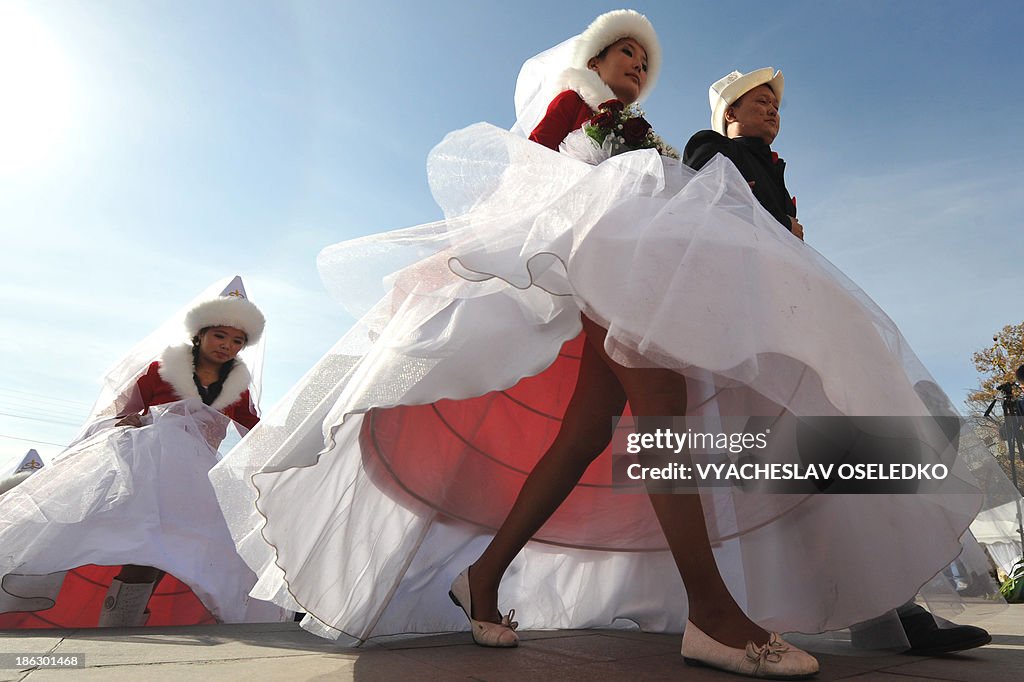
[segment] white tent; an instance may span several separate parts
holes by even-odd
[[[26,472],[32,472],[42,468],[45,464],[38,452],[34,449],[30,449],[18,465],[14,469],[11,473],[16,474]]]
[[[2,494],[18,484],[36,471],[40,469],[44,466],[43,460],[35,449],[30,449],[18,465],[13,470],[10,475],[0,479],[0,494]]]
[[[995,564],[1003,572],[1008,574],[1014,565],[1022,556],[1022,547],[1018,521],[1018,503],[1024,505],[1019,498],[992,509],[981,512],[971,525],[971,530],[979,542],[983,545]]]

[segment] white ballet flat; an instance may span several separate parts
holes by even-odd
[[[748,641],[745,649],[731,648],[714,640],[688,621],[683,636],[681,651],[685,663],[696,666],[705,666],[755,678],[784,680],[807,679],[818,673],[820,664],[813,656],[786,642],[776,633],[770,633],[768,642],[760,646]]]
[[[509,614],[503,617],[501,624],[484,621],[478,621],[472,618],[472,608],[469,581],[469,567],[455,578],[450,588],[449,595],[453,602],[462,609],[470,622],[474,642],[478,645],[488,647],[518,647],[519,638],[515,630],[519,623],[512,621],[516,610],[510,610]]]

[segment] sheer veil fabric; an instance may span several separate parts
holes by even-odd
[[[243,427],[195,398],[151,407],[142,428],[113,426],[138,398],[135,383],[165,348],[189,340],[183,322],[186,312],[198,303],[218,296],[230,280],[214,283],[134,347],[107,373],[89,418],[74,442],[45,467],[0,498],[0,543],[5,548],[0,563],[0,612],[47,611],[35,619],[0,618],[5,626],[38,627],[40,622],[63,627],[95,626],[104,592],[115,572],[95,569],[126,564],[153,566],[170,574],[164,582],[176,585],[184,601],[154,599],[152,622],[163,624],[190,624],[215,620],[223,622],[263,622],[283,619],[287,614],[273,604],[258,602],[247,595],[257,578],[237,554],[208,479],[209,470],[221,456],[217,449],[230,426]],[[250,370],[250,395],[257,401],[263,348],[261,341],[243,350],[242,356]],[[65,571],[90,566],[84,573],[78,572],[64,591]]]
[[[521,75],[516,98],[519,121],[511,133],[483,123],[450,134],[432,151],[426,168],[445,220],[336,244],[322,251],[317,265],[330,292],[360,319],[210,475],[239,552],[260,578],[251,595],[308,613],[303,626],[321,636],[361,641],[377,635],[466,629],[465,618],[446,598],[450,579],[476,558],[509,509],[524,480],[555,435],[575,383],[582,343],[580,313],[608,328],[607,350],[622,365],[668,367],[687,376],[691,415],[926,416],[948,404],[891,320],[854,284],[811,247],[790,235],[759,205],[732,164],[720,157],[697,173],[650,150],[621,154],[595,167],[530,142],[523,135],[549,99],[543,84],[569,46],[561,44]],[[965,447],[954,463],[950,490],[928,495],[756,495],[722,487],[702,491],[709,529],[724,578],[750,617],[769,630],[817,633],[846,627],[903,604],[961,552],[961,536],[985,500],[971,472],[988,455]],[[582,628],[635,624],[646,630],[681,632],[687,619],[685,591],[645,495],[612,493],[610,452],[605,452],[510,568],[501,587],[501,608],[515,607],[522,628]]]

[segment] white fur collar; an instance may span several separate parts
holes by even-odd
[[[559,91],[570,90],[575,91],[592,110],[597,111],[600,104],[612,99],[618,99],[608,85],[601,80],[597,73],[588,69],[570,68],[561,73],[557,80]]]
[[[178,346],[172,346],[165,349],[160,358],[158,371],[161,378],[168,383],[182,399],[200,397],[193,379],[194,369],[191,345],[186,344]],[[234,403],[248,387],[251,379],[250,373],[242,360],[236,358],[234,365],[223,384],[221,392],[210,406],[215,409],[222,409]]]

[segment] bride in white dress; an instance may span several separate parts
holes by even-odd
[[[207,622],[262,622],[285,619],[282,609],[247,596],[257,577],[237,555],[207,477],[220,455],[217,449],[232,424],[243,433],[256,424],[264,317],[246,297],[240,278],[215,284],[135,347],[109,372],[87,423],[72,444],[43,469],[0,497],[0,612],[0,627],[82,627],[193,624]]]
[[[430,154],[427,173],[446,220],[346,242],[324,250],[319,263],[323,279],[339,300],[360,313],[359,321],[237,448],[210,473],[239,551],[260,578],[251,594],[308,613],[303,625],[318,634],[361,641],[376,635],[464,629],[465,616],[448,602],[449,582],[482,551],[503,521],[527,478],[557,436],[580,373],[587,335],[602,337],[605,356],[622,368],[673,372],[687,388],[677,415],[930,416],[924,395],[935,386],[891,320],[851,281],[762,210],[732,163],[718,157],[697,173],[651,149],[619,154],[595,166],[526,139],[566,83],[562,77],[585,33],[527,61],[517,83],[517,123],[511,133],[483,123],[452,133]],[[904,603],[961,551],[959,539],[982,503],[965,460],[952,464],[952,495],[745,495],[724,486],[700,492],[707,541],[734,601],[758,627],[779,631],[824,632],[866,620]],[[512,563],[501,584],[501,604],[516,607],[523,628],[584,628],[633,622],[645,630],[682,632],[688,619],[688,598],[662,529],[646,495],[612,494],[610,451],[605,450]]]

